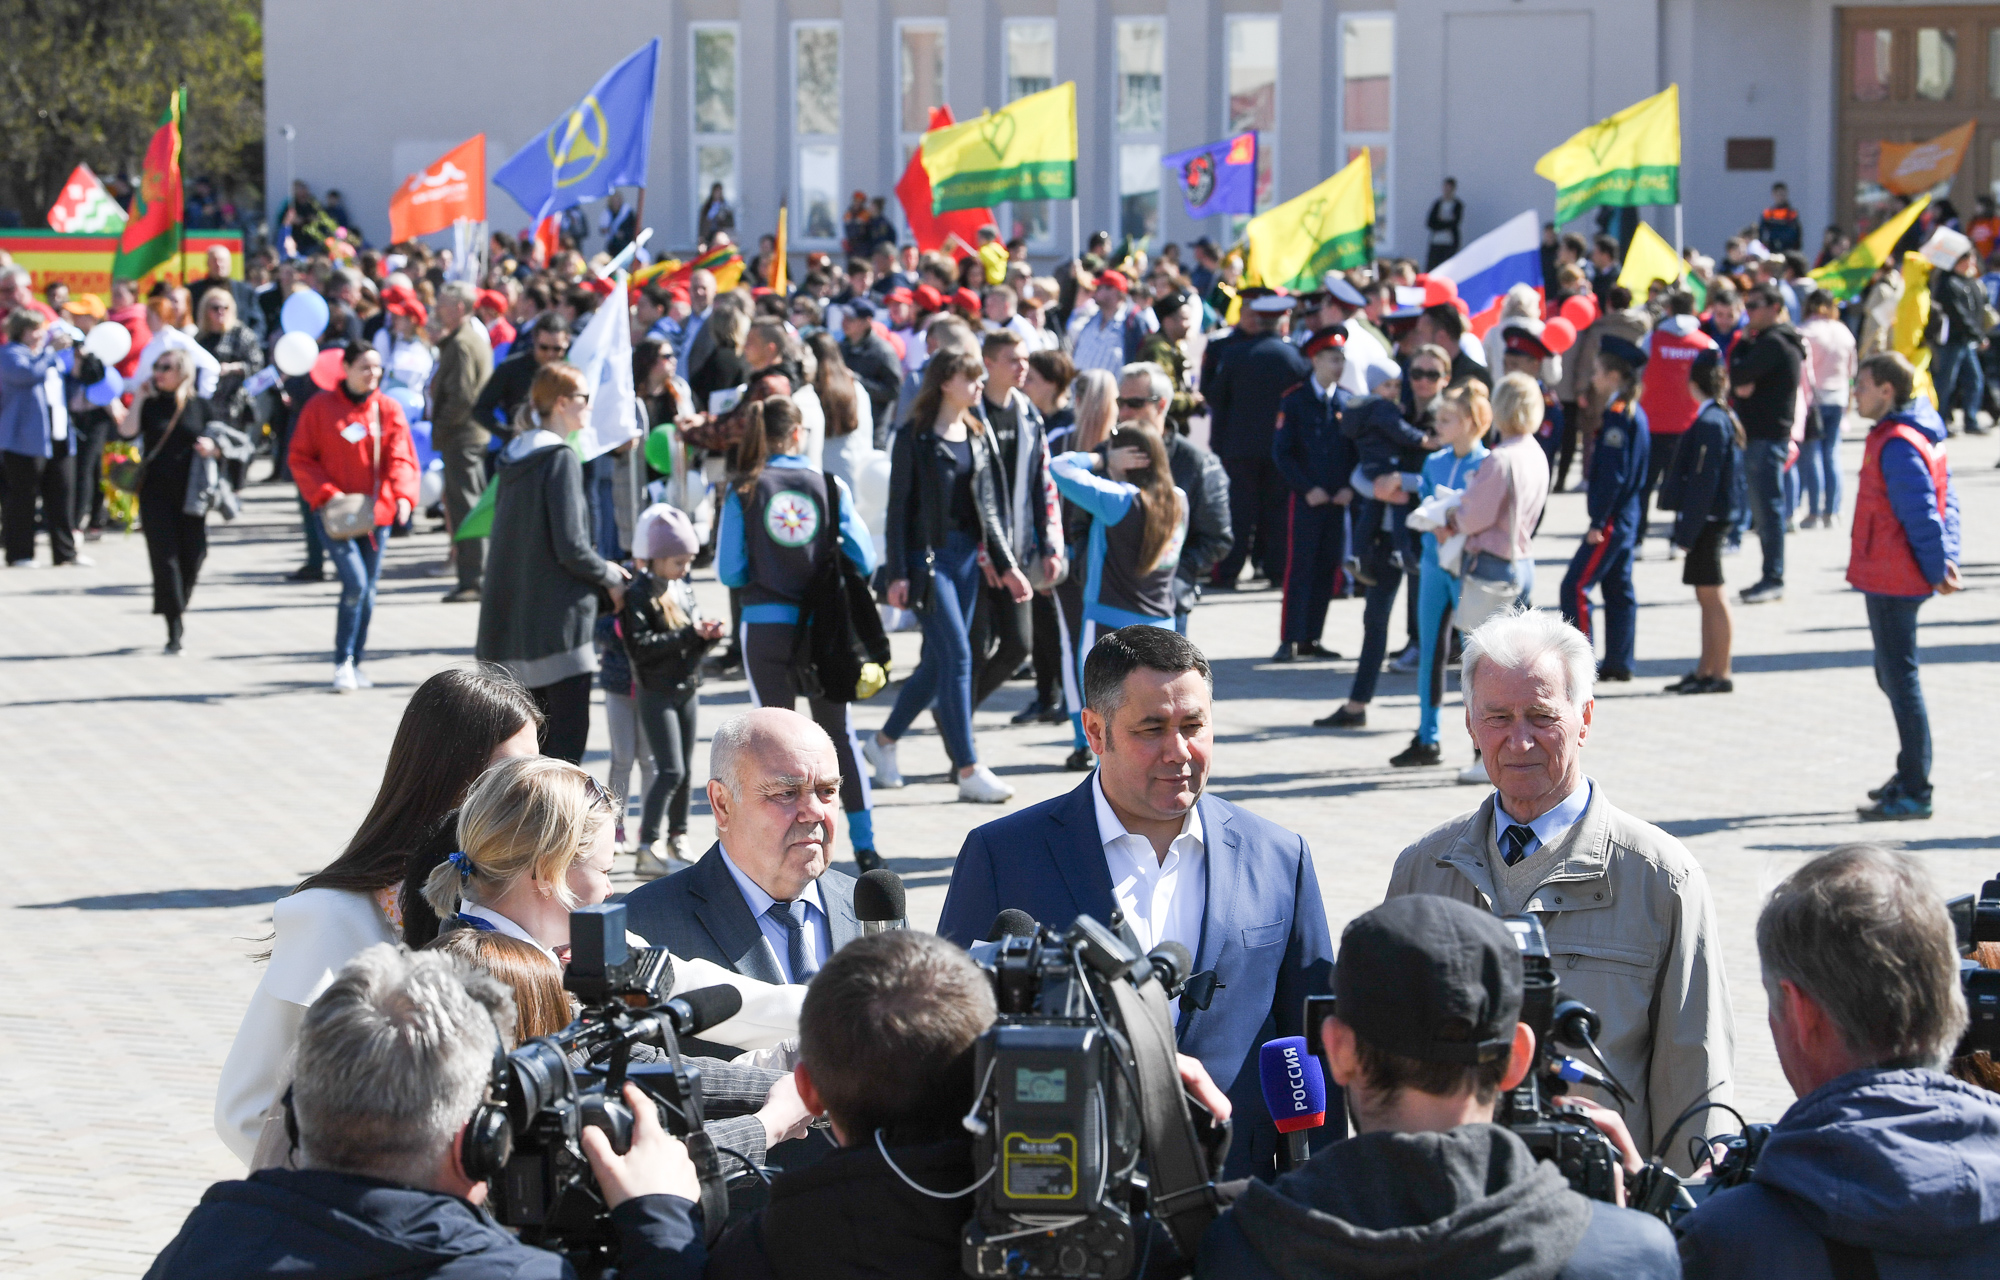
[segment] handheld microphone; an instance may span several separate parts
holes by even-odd
[[[737,1015],[743,1007],[743,993],[735,986],[720,984],[683,993],[664,1002],[659,1012],[670,1022],[677,1037],[692,1037]]]
[[[1324,1125],[1327,1091],[1321,1067],[1302,1036],[1289,1036],[1266,1042],[1260,1050],[1259,1071],[1263,1098],[1274,1123],[1286,1140],[1279,1152],[1280,1170],[1287,1171],[1300,1167],[1311,1156],[1307,1131]]]
[[[998,913],[989,929],[985,941],[997,942],[1006,937],[1034,937],[1038,931],[1039,925],[1029,913],[1015,908],[1008,908]]]
[[[902,879],[893,871],[879,867],[864,873],[857,881],[854,890],[854,910],[862,935],[867,936],[906,927],[906,894]]]

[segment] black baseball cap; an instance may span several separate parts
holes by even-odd
[[[1498,917],[1453,899],[1429,895],[1395,897],[1350,923],[1342,935],[1335,974],[1336,1013],[1362,1040],[1386,1052],[1420,1061],[1472,1065],[1497,1059],[1511,1048],[1522,1005],[1523,972],[1517,943]]]
[[[1163,317],[1180,311],[1194,298],[1191,292],[1180,290],[1170,293],[1156,300],[1153,305],[1156,315]]]

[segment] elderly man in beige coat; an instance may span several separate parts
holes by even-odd
[[[1474,904],[1504,917],[1533,913],[1542,921],[1563,997],[1582,1000],[1603,1018],[1598,1045],[1612,1073],[1636,1099],[1622,1112],[1641,1155],[1647,1157],[1684,1110],[1700,1100],[1730,1102],[1734,1031],[1713,904],[1703,871],[1680,843],[1660,829],[1621,812],[1583,771],[1581,754],[1593,717],[1594,654],[1587,638],[1548,612],[1496,616],[1466,638],[1462,684],[1469,728],[1497,791],[1477,808],[1431,831],[1399,854],[1387,895],[1437,894]],[[1727,1130],[1726,1114],[1712,1108],[1684,1124],[1666,1158],[1677,1171],[1688,1172],[1685,1137]]]

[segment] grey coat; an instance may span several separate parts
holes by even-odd
[[[581,465],[574,451],[552,432],[537,430],[517,438],[501,455],[490,545],[485,568],[475,655],[478,659],[504,666],[530,689],[598,670],[592,639],[599,590],[625,581],[593,548]]]

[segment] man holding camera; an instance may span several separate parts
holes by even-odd
[[[1497,791],[1479,806],[1424,835],[1398,856],[1386,895],[1440,894],[1508,916],[1533,914],[1541,919],[1564,996],[1587,1004],[1603,1021],[1596,1045],[1607,1068],[1634,1100],[1622,1113],[1639,1150],[1649,1154],[1685,1109],[1700,1101],[1729,1102],[1734,1030],[1712,900],[1701,868],[1680,843],[1661,830],[1620,811],[1582,769],[1581,750],[1592,724],[1595,657],[1589,640],[1551,613],[1532,611],[1495,617],[1466,637],[1462,683],[1469,732]],[[1718,1111],[1691,1120],[1683,1135],[1721,1128]],[[1663,1153],[1677,1173],[1691,1172],[1685,1152]]]
[[[1578,1195],[1553,1164],[1538,1162],[1518,1135],[1492,1123],[1498,1094],[1520,1084],[1536,1061],[1535,1033],[1521,1021],[1524,968],[1514,939],[1500,919],[1462,903],[1425,895],[1395,898],[1354,921],[1343,934],[1334,981],[1338,1014],[1306,1032],[1317,1040],[1357,1122],[1358,1137],[1323,1148],[1306,1165],[1268,1185],[1253,1181],[1204,1237],[1195,1275],[1223,1280],[1310,1280],[1339,1276],[1553,1277],[1557,1280],[1644,1280],[1679,1276],[1672,1236],[1658,1219]],[[1623,1132],[1615,1118],[1600,1112],[1615,1141]],[[1624,1141],[1627,1170],[1638,1164]]]
[[[299,1034],[291,1104],[303,1158],[298,1169],[271,1168],[212,1186],[147,1274],[150,1280],[224,1280],[289,1272],[358,1278],[424,1275],[433,1280],[576,1276],[567,1261],[519,1242],[482,1208],[488,1194],[487,1170],[468,1166],[466,1136],[476,1109],[485,1103],[503,1028],[516,1022],[512,996],[495,980],[437,952],[412,953],[381,943],[352,960],[306,1013]],[[695,1169],[682,1144],[662,1130],[655,1107],[630,1086],[626,1095],[637,1116],[631,1149],[620,1157],[600,1130],[586,1128],[581,1140],[617,1234],[620,1277],[698,1276],[703,1255],[694,1205],[700,1193]]]
[[[1919,859],[1872,845],[1847,845],[1808,862],[1776,888],[1758,918],[1757,943],[1777,1057],[1798,1099],[1769,1134],[1748,1183],[1717,1193],[1677,1226],[1686,1274],[1699,1280],[1782,1276],[1792,1280],[1881,1276],[1992,1277],[2000,1269],[2000,1099],[1940,1072],[1965,1029],[1967,1014],[1952,921]]]

